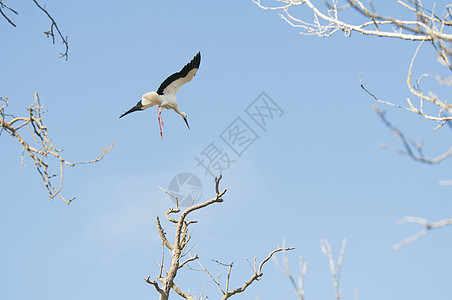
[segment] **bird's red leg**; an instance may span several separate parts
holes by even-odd
[[[160,106],[157,107],[158,117],[158,121],[159,125],[160,133],[161,138],[163,138],[162,130],[163,126],[164,125],[161,117]]]

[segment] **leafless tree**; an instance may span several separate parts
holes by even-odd
[[[413,76],[413,66],[419,54],[419,49],[424,45],[430,45],[435,51],[438,62],[446,67],[448,72],[452,71],[452,4],[448,4],[443,7],[437,7],[436,3],[428,2],[428,7],[420,0],[397,0],[397,11],[407,18],[387,16],[378,13],[371,1],[351,0],[328,0],[322,1],[300,0],[250,0],[264,10],[278,11],[280,17],[291,26],[299,30],[302,35],[329,37],[336,33],[343,32],[347,37],[354,33],[378,37],[399,39],[418,44],[408,69],[406,83],[413,99],[408,97],[405,104],[399,104],[395,101],[382,100],[376,96],[365,87],[361,76],[360,80],[362,89],[373,99],[379,103],[414,113],[435,123],[434,129],[439,129],[447,124],[451,129],[452,111],[452,105],[437,92],[425,92],[422,87],[424,81],[428,78],[435,78],[439,85],[452,86],[452,76],[446,77],[424,73],[419,75],[415,80]],[[383,123],[397,136],[403,147],[395,147],[386,145],[382,147],[393,150],[418,162],[429,164],[437,164],[452,156],[452,147],[433,158],[425,157],[423,151],[423,142],[415,142],[404,134],[387,119],[384,112],[375,105],[375,110]],[[412,242],[424,235],[431,229],[449,225],[452,223],[449,219],[430,224],[427,220],[413,217],[407,217],[402,221],[419,223],[426,228],[413,236],[395,245],[395,249]],[[452,185],[452,181],[441,181],[441,185]]]
[[[7,133],[22,145],[22,157],[21,166],[24,166],[24,160],[25,152],[31,158],[48,192],[51,200],[57,196],[68,205],[74,198],[68,200],[61,195],[64,166],[74,166],[80,164],[88,164],[97,162],[103,159],[104,155],[110,151],[113,146],[113,144],[101,151],[100,155],[95,159],[91,161],[79,162],[73,163],[66,160],[61,154],[62,150],[56,148],[48,134],[47,126],[44,125],[43,118],[45,111],[42,111],[43,107],[40,102],[37,92],[33,104],[27,108],[27,115],[23,116],[15,116],[7,112],[8,104],[8,97],[4,98],[0,98],[0,136],[3,132]],[[59,165],[59,171],[55,174],[51,173],[51,167],[54,161]],[[24,129],[24,128],[28,128],[28,132]]]
[[[204,202],[190,207],[181,212],[178,203],[178,198],[167,191],[162,189],[166,193],[175,199],[176,207],[171,207],[165,214],[166,219],[171,223],[176,225],[174,240],[172,244],[167,238],[167,235],[162,226],[159,217],[156,218],[157,229],[162,242],[162,255],[160,265],[160,273],[156,277],[157,281],[151,280],[149,275],[144,281],[154,286],[159,294],[159,300],[167,300],[172,290],[185,299],[197,299],[196,294],[185,292],[175,284],[175,279],[179,270],[188,265],[189,263],[199,259],[198,254],[190,255],[194,244],[189,245],[191,238],[191,234],[187,232],[190,225],[198,222],[195,220],[187,220],[188,215],[196,211],[207,207],[215,203],[219,203],[223,202],[223,196],[226,192],[226,189],[220,192],[219,187],[221,176],[215,179],[215,197]],[[265,263],[269,261],[274,254],[278,252],[291,250],[295,248],[278,248],[270,252],[269,255],[258,264],[256,258],[254,258],[254,265],[249,264],[254,272],[247,281],[240,287],[231,290],[229,289],[230,279],[233,263],[225,264],[216,261],[220,266],[227,267],[227,275],[225,284],[221,285],[219,276],[216,278],[205,268],[200,264],[201,270],[205,272],[214,282],[218,287],[222,295],[220,299],[225,300],[236,294],[244,292],[254,281],[258,281],[263,276],[262,269]],[[165,267],[165,249],[168,249],[171,253],[169,268]],[[173,218],[170,214],[179,214],[177,219]],[[206,299],[207,297],[201,294],[198,299]]]
[[[55,38],[60,39],[64,46],[64,51],[60,53],[60,58],[68,59],[69,44],[68,43],[68,37],[64,36],[53,17],[45,7],[40,4],[37,0],[33,0],[34,4],[47,16],[50,21],[50,28],[46,31],[43,32],[47,37],[52,39],[52,43],[55,44]],[[7,0],[0,0],[0,13],[3,17],[11,26],[16,27],[16,25],[13,21],[11,15],[19,15],[18,11],[17,11],[7,4]]]

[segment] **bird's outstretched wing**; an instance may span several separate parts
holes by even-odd
[[[187,64],[183,67],[181,71],[173,74],[166,79],[160,86],[156,92],[160,95],[173,95],[175,96],[179,88],[186,83],[192,80],[196,73],[200,65],[201,55],[199,51],[192,60]]]

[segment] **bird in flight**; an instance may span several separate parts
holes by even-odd
[[[149,92],[143,95],[140,101],[133,107],[118,118],[120,118],[134,111],[140,111],[153,106],[157,105],[158,119],[161,139],[163,137],[162,132],[163,122],[161,116],[162,109],[172,109],[177,113],[182,116],[189,130],[190,128],[187,119],[187,115],[183,112],[179,110],[176,95],[179,88],[186,83],[192,80],[200,66],[201,56],[200,52],[198,52],[191,61],[182,68],[180,72],[174,73],[163,81],[156,92]]]

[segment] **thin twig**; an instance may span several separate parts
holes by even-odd
[[[244,292],[254,281],[258,281],[263,276],[262,269],[265,264],[272,258],[272,256],[278,252],[285,251],[289,251],[295,249],[294,247],[282,248],[278,247],[278,248],[274,250],[263,260],[261,262],[258,267],[254,266],[254,273],[242,286],[224,294],[221,300],[225,300],[236,294]],[[256,257],[255,260],[256,262]]]
[[[7,9],[8,10],[17,15],[18,15],[18,12],[13,9],[5,4],[4,5],[3,1],[0,1],[0,13],[8,22],[9,23],[14,27],[16,27],[16,26],[8,16],[3,12],[3,8]]]
[[[413,151],[408,138],[406,138],[404,134],[387,120],[384,112],[380,111],[378,107],[374,105],[374,109],[380,118],[383,123],[393,132],[393,134],[397,136],[403,145],[404,149],[398,149],[398,148],[386,145],[383,145],[384,148],[390,149],[399,153],[403,155],[407,155],[416,161],[428,164],[437,164],[441,162],[451,156],[452,156],[452,147],[447,151],[443,153],[435,158],[431,159],[425,158],[426,157],[416,155]],[[417,145],[418,150],[421,150],[422,144],[421,143]]]
[[[33,0],[37,7],[43,11],[51,21],[51,25],[49,30],[44,32],[48,38],[50,36],[52,39],[52,43],[55,44],[55,37],[54,30],[55,28],[57,32],[65,47],[65,51],[60,53],[60,58],[64,57],[67,61],[68,57],[69,46],[68,43],[68,36],[64,37],[54,19],[47,10],[38,3],[37,0]]]

